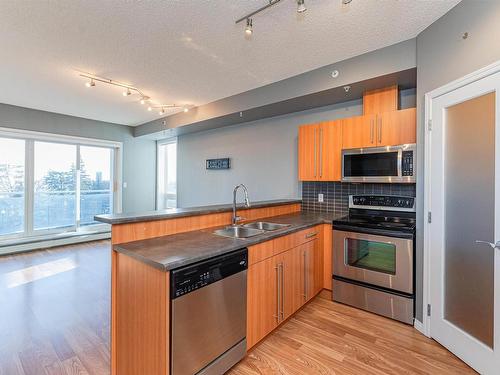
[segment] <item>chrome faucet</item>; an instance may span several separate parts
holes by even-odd
[[[237,225],[238,222],[244,218],[242,218],[236,215],[236,198],[237,192],[240,187],[244,190],[244,195],[245,205],[248,209],[250,206],[250,204],[248,195],[248,191],[245,185],[241,184],[239,184],[234,188],[233,193],[233,207],[232,224],[233,226]]]

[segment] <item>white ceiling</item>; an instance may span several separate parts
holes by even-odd
[[[308,11],[302,15],[296,14],[296,0],[286,0],[254,17],[252,39],[244,38],[244,24],[234,25],[236,19],[266,4],[267,0],[173,0],[128,1],[76,0],[28,1],[0,0],[0,102],[127,125],[136,125],[161,117],[157,112],[148,112],[137,103],[138,97],[123,97],[120,89],[100,84],[91,89],[86,89],[78,71],[84,71],[132,84],[159,103],[172,103],[201,105],[414,37],[459,2],[459,0],[353,0],[349,6],[341,6],[341,0],[306,0]]]

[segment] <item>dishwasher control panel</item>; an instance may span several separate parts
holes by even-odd
[[[231,253],[213,258],[171,271],[171,293],[170,298],[174,299],[209,285],[244,270],[248,269],[248,252],[246,248]]]

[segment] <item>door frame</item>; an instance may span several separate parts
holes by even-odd
[[[453,81],[425,94],[425,107],[424,124],[425,128],[424,137],[424,209],[423,213],[424,221],[423,278],[423,284],[422,325],[415,319],[415,327],[425,335],[431,338],[431,332],[430,315],[428,315],[428,307],[431,297],[431,283],[430,234],[430,224],[428,219],[428,215],[431,206],[430,193],[432,181],[431,176],[431,161],[432,123],[432,110],[433,100],[450,92],[482,79],[500,72],[500,61],[496,62]]]

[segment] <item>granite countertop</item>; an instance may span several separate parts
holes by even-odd
[[[219,213],[232,211],[232,204],[223,204],[217,205],[169,209],[143,212],[137,213],[126,213],[116,214],[98,215],[94,217],[95,220],[101,222],[111,224],[120,224],[136,222],[141,222],[182,217],[195,216],[205,214]],[[251,208],[257,208],[268,207],[292,204],[301,203],[302,199],[282,199],[280,200],[272,200],[251,202]],[[238,204],[237,207],[238,210],[245,208],[243,204]]]
[[[220,227],[187,232],[115,245],[112,249],[128,255],[163,271],[167,271],[184,266],[219,255],[250,246],[320,224],[330,224],[339,216],[331,213],[302,212],[262,219],[258,221],[268,221],[276,223],[290,224],[290,226],[279,230],[264,233],[250,238],[240,239],[224,237],[213,234],[214,230]]]

